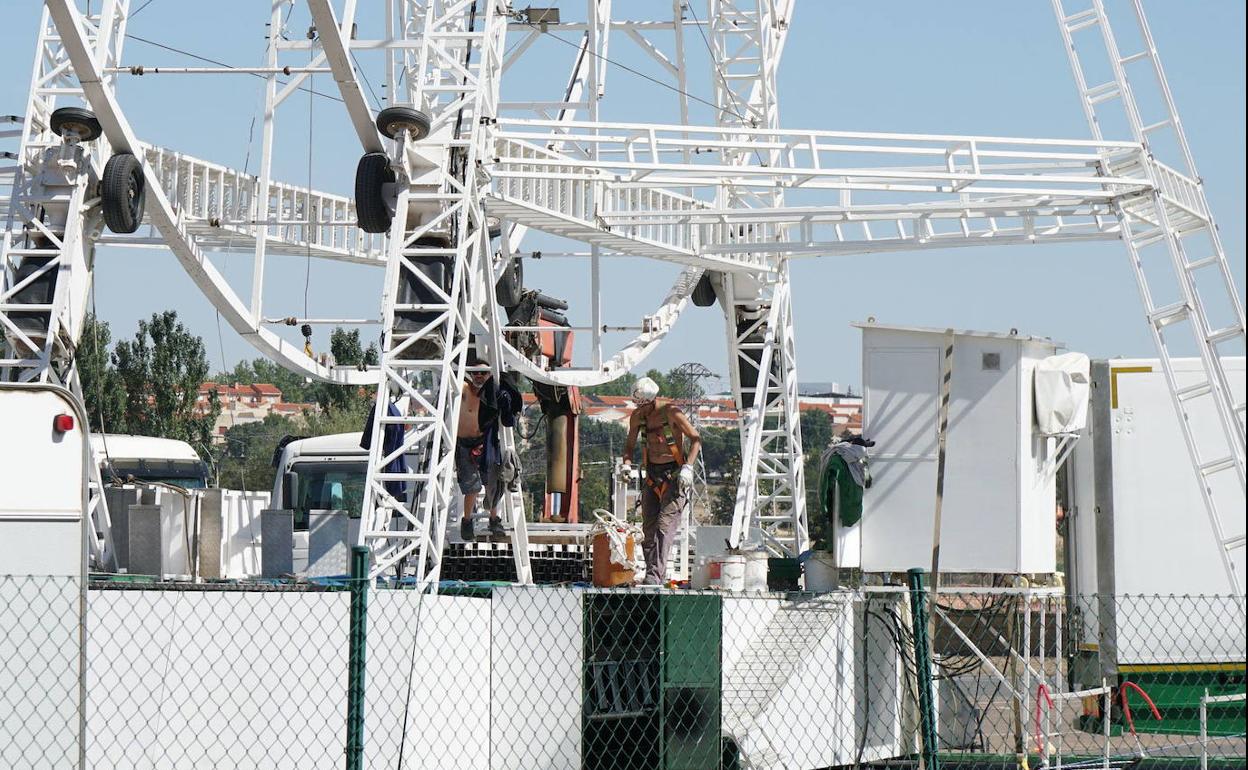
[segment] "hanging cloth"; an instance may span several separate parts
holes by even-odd
[[[821,510],[829,520],[835,511],[839,513],[839,524],[846,527],[855,525],[862,517],[862,500],[864,489],[870,486],[866,448],[849,442],[838,441],[832,444],[823,454],[821,465],[821,473],[819,497]]]
[[[403,444],[404,426],[397,424],[384,425],[382,450],[384,455],[388,455],[400,449]],[[361,448],[368,450],[371,446],[375,409],[375,404],[370,407],[360,443]],[[401,502],[405,500],[406,484],[403,480],[390,480],[385,482],[386,491],[397,500]],[[387,473],[404,473],[408,471],[405,455],[400,454],[389,462],[382,470]],[[387,407],[387,415],[397,417],[402,415],[397,406],[392,401]]]

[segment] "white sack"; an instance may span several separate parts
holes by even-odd
[[[1046,358],[1037,363],[1034,373],[1035,411],[1039,432],[1045,435],[1054,435],[1077,432],[1085,426],[1089,399],[1090,363],[1087,355],[1073,352]]]

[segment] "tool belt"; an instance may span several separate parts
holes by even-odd
[[[673,484],[678,484],[678,476],[681,465],[673,462],[646,466],[646,473],[645,482],[660,500],[663,500]]]

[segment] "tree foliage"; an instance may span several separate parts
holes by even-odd
[[[278,364],[263,358],[257,358],[250,361],[241,361],[228,371],[219,373],[213,378],[218,382],[226,384],[250,385],[261,383],[273,384],[281,390],[285,401],[293,403],[316,403],[322,410],[333,411],[346,410],[353,413],[359,410],[359,401],[371,402],[373,390],[352,386],[310,381]],[[336,363],[343,366],[376,366],[380,359],[376,344],[363,345],[358,328],[348,331],[336,326],[330,337],[330,351]]]
[[[125,422],[128,433],[179,439],[201,447],[209,443],[214,422],[220,408],[213,393],[206,410],[197,409],[198,388],[207,378],[209,370],[202,338],[190,333],[177,318],[176,310],[153,314],[149,321],[141,321],[132,341],[120,340],[115,347],[113,360],[126,392]]]
[[[262,383],[272,383],[281,390],[285,401],[297,403],[313,401],[313,385],[305,380],[303,376],[295,373],[278,364],[263,358],[257,358],[250,361],[239,361],[232,370],[215,374],[212,379],[218,383],[230,385],[236,384],[247,385]]]
[[[284,416],[269,414],[261,421],[237,425],[227,429],[224,435],[226,443],[218,449],[217,473],[218,483],[224,487],[254,491],[271,491],[274,478],[272,463],[273,453],[282,438],[289,435],[302,435],[300,426],[293,420]]]
[[[91,316],[86,321],[83,336],[75,356],[85,403],[93,430],[170,438],[186,441],[202,452],[210,441],[213,424],[220,409],[214,392],[206,405],[197,405],[198,388],[207,377],[208,364],[202,339],[192,334],[179,322],[175,311],[164,311],[140,323],[133,340],[118,340],[111,354],[106,351],[112,335],[108,325]]]
[[[343,366],[376,366],[379,362],[379,354],[375,344],[370,344],[367,349],[363,347],[358,328],[347,331],[338,326],[331,334],[331,353],[336,363]],[[315,400],[322,409],[330,412],[346,410],[351,411],[359,411],[361,401],[366,403],[371,399],[372,391],[354,386],[317,383],[313,392]]]
[[[75,353],[75,361],[91,430],[95,432],[125,432],[125,390],[118,373],[112,364],[109,348],[111,341],[111,331],[108,324],[99,320],[94,314],[88,314],[84,321],[82,337]]]
[[[665,373],[655,369],[648,370],[644,376],[651,378],[658,385],[661,396],[678,401],[686,400],[690,394],[690,383],[688,379],[680,375],[677,369],[674,368]],[[631,373],[626,373],[615,380],[601,385],[582,388],[582,394],[589,395],[630,396],[633,388],[639,377]],[[701,386],[695,380],[692,384],[693,397],[701,398],[706,394]]]

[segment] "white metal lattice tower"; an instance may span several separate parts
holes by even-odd
[[[777,268],[773,274],[726,275],[722,285],[735,405],[742,418],[742,470],[738,485],[731,542],[735,547],[756,527],[765,546],[781,554],[795,556],[810,547],[807,516],[788,265],[779,254],[767,256]],[[711,0],[709,22],[718,124],[725,128],[779,128],[776,77],[793,3],[785,0]],[[783,208],[782,189],[725,184],[719,194],[719,206],[727,208]],[[737,145],[720,151],[725,166],[772,165],[780,153],[761,136],[741,134]],[[746,223],[740,236],[763,243],[785,239],[783,225]]]
[[[611,0],[568,0],[561,7],[520,11],[502,0],[306,0],[313,36],[277,34],[295,0],[275,0],[268,20],[273,30],[262,67],[194,68],[198,73],[265,78],[265,109],[259,172],[242,171],[142,143],[115,96],[120,76],[139,73],[119,60],[128,5],[124,0],[104,0],[101,22],[80,0],[47,0],[5,229],[0,324],[4,327],[3,375],[10,379],[67,374],[97,244],[165,246],[235,331],[269,358],[314,380],[378,386],[362,540],[372,548],[375,572],[402,564],[425,589],[439,578],[463,379],[472,348],[496,375],[504,368],[556,386],[605,383],[640,365],[661,344],[699,289],[709,287],[725,314],[733,393],[742,417],[742,469],[737,495],[734,538],[756,530],[773,551],[795,555],[808,546],[789,263],[797,257],[972,246],[1124,240],[1179,413],[1216,408],[1223,429],[1219,447],[1184,431],[1212,524],[1222,543],[1232,590],[1242,594],[1231,555],[1244,540],[1225,535],[1227,519],[1241,509],[1244,491],[1244,403],[1234,401],[1217,352],[1244,339],[1244,313],[1139,1],[1127,0],[1140,51],[1122,55],[1101,0],[1053,0],[1094,138],[1090,140],[793,130],[780,127],[776,76],[796,5],[792,0],[674,0],[658,19],[630,16],[631,8]],[[385,269],[379,314],[376,319],[314,319],[324,323],[380,323],[384,358],[378,368],[337,367],[314,358],[270,329],[262,293],[273,253],[332,259]],[[520,344],[493,287],[513,271],[526,231],[535,230],[587,244],[589,365],[554,368]],[[274,116],[317,72],[332,75],[363,152],[360,200],[276,181],[272,173],[273,150],[290,140]],[[673,125],[599,120],[614,51],[632,45],[671,76],[680,121]],[[637,257],[680,265],[683,270],[625,345],[604,349],[604,331],[611,292],[602,285],[604,257]],[[100,201],[88,194],[108,160],[129,153],[146,192],[142,225],[131,232],[100,228]],[[571,72],[543,99],[509,97],[508,71],[546,37],[566,47]],[[389,106],[418,111],[422,118],[381,132],[354,53],[382,50]],[[715,114],[712,126],[692,123],[690,47],[706,43]],[[1180,325],[1191,328],[1205,371],[1201,383],[1176,383],[1167,339]],[[210,252],[250,252],[254,276],[245,301],[206,257]],[[50,130],[51,111],[64,106],[89,107],[102,128],[99,140]],[[518,572],[526,577],[523,514],[509,494],[506,512],[512,523]],[[1085,35],[1109,62],[1107,79],[1089,84]],[[1170,267],[1172,302],[1146,267],[1150,249]],[[1209,487],[1219,485],[1238,492],[1239,509],[1228,511]],[[1160,115],[1137,100],[1146,80],[1154,86]],[[1107,130],[1105,108],[1121,106],[1124,130]],[[382,34],[354,34],[366,8]],[[355,225],[369,217],[391,223],[371,235]],[[380,436],[401,431],[400,448],[384,449]],[[1197,289],[1226,293],[1230,311]],[[406,471],[386,468],[400,454],[413,463]],[[55,296],[39,302],[30,289],[41,284]],[[1161,158],[1163,133],[1176,157]]]
[[[51,16],[46,8],[41,16],[29,94],[11,170],[9,195],[4,204],[4,230],[0,237],[0,330],[3,334],[0,358],[0,381],[47,382],[65,386],[81,398],[80,384],[73,355],[82,332],[92,285],[95,239],[101,225],[99,207],[91,203],[108,154],[107,138],[93,138],[99,130],[56,111],[57,102],[83,98],[83,91],[72,72]],[[115,66],[120,60],[125,39],[127,3],[105,3],[82,40],[99,60]],[[92,559],[99,565],[113,564],[112,530],[97,459],[92,449],[89,506],[88,546]]]

